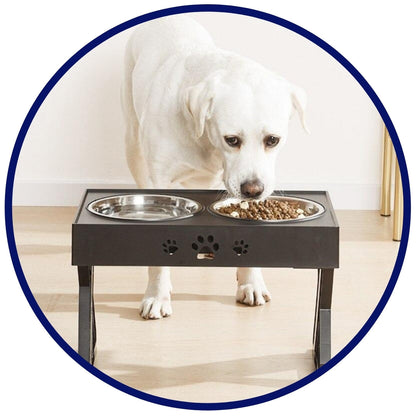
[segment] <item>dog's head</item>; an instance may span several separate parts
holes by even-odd
[[[306,104],[306,95],[302,89],[294,86],[285,80],[262,68],[257,67],[230,71],[217,71],[198,84],[187,89],[184,95],[184,110],[192,126],[194,136],[197,140],[205,134],[222,156],[224,171],[223,179],[228,192],[238,198],[265,198],[273,192],[276,180],[275,175],[276,156],[287,140],[289,120],[294,110],[298,112],[303,126],[307,132],[304,119],[304,112]]]

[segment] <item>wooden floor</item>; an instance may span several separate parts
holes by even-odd
[[[177,400],[208,402],[239,400],[274,391],[304,377],[314,370],[312,355],[312,336],[316,282],[316,272],[312,270],[268,269],[264,271],[266,283],[274,299],[263,307],[247,307],[235,303],[234,295],[236,287],[235,270],[223,268],[174,268],[172,272],[173,288],[173,316],[157,321],[145,321],[139,317],[137,309],[146,286],[146,269],[138,267],[95,267],[95,295],[98,333],[96,367],[119,381],[137,389],[156,395]],[[392,241],[391,219],[382,217],[375,211],[337,211],[341,234],[341,268],[335,272],[332,331],[333,354],[339,352],[353,337],[369,317],[385,289],[397,255],[398,243]],[[71,225],[76,208],[38,207],[15,207],[13,212],[15,233],[21,263],[29,285],[39,305],[53,326],[74,349],[77,344],[77,271],[71,264]]]

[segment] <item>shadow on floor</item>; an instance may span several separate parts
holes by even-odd
[[[271,392],[291,384],[306,376],[315,370],[312,350],[308,350],[304,353],[280,354],[223,361],[173,367],[169,367],[134,364],[123,364],[112,361],[112,354],[108,351],[99,351],[96,358],[95,366],[102,371],[122,383],[139,390],[149,392],[153,389],[167,388],[202,383],[229,383],[269,388]],[[269,377],[266,375],[290,371],[296,371],[295,379],[291,373],[291,378],[278,378],[274,375]],[[214,396],[211,401],[216,401]]]
[[[143,321],[138,312],[140,302],[143,297],[143,293],[121,293],[117,294],[94,294],[94,301],[96,314],[103,313],[110,313],[119,315],[120,318],[138,321]],[[78,294],[58,294],[34,293],[35,298],[43,312],[78,312]],[[191,301],[216,302],[235,307],[237,306],[248,307],[243,305],[237,304],[233,295],[228,296],[224,295],[207,295],[187,293],[176,293],[172,295],[172,301]],[[124,302],[133,302],[138,305],[133,307],[129,306],[111,305],[114,303],[122,303]]]

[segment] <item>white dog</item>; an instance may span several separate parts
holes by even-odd
[[[238,198],[264,198],[271,194],[275,185],[275,161],[279,150],[287,138],[289,120],[294,109],[298,110],[303,126],[306,97],[303,91],[255,62],[216,47],[208,32],[194,20],[184,15],[164,18],[141,24],[131,37],[126,48],[124,84],[122,90],[123,108],[127,125],[126,138],[126,150],[128,165],[139,188],[176,188],[191,187],[222,188],[224,184],[229,193]],[[150,267],[148,284],[140,309],[141,317],[155,319],[172,314],[170,300],[171,287],[169,267]],[[238,268],[237,273],[237,301],[250,305],[262,305],[271,299],[259,268]]]

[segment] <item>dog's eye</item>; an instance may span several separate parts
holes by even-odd
[[[264,140],[265,146],[271,148],[269,147],[274,147],[279,143],[280,139],[280,137],[272,135],[268,135]]]
[[[238,147],[241,145],[241,141],[239,137],[237,136],[225,136],[224,138],[227,144],[232,147]]]

